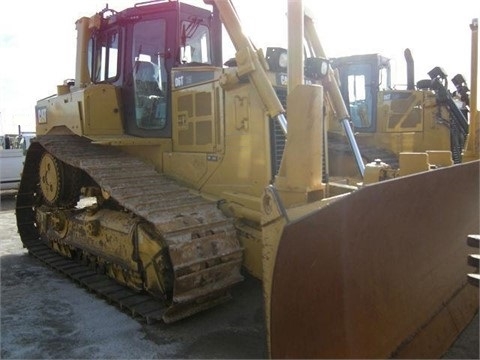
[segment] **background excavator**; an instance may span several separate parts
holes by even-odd
[[[305,15],[302,1],[289,1],[289,41],[288,54],[271,47],[265,55],[243,34],[240,22],[231,1],[215,0],[199,7],[176,1],[143,2],[119,12],[107,8],[89,18],[78,19],[76,78],[57,86],[57,94],[36,102],[36,140],[29,146],[16,203],[16,218],[21,239],[28,252],[91,290],[148,321],[175,322],[229,300],[228,290],[242,279],[242,268],[263,281],[269,349],[271,357],[335,357],[440,356],[478,310],[478,293],[467,284],[467,235],[478,232],[478,160],[360,187],[327,180],[324,169],[328,168],[327,131],[331,115],[342,127],[362,177],[366,170],[336,78],[323,50],[311,17]],[[222,23],[236,48],[236,58],[222,65]],[[459,191],[451,191],[452,180],[462,182]]]

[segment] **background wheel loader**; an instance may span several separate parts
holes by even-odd
[[[23,243],[30,253],[79,283],[149,321],[175,322],[228,300],[230,288],[242,280],[242,268],[263,280],[268,338],[271,357],[333,357],[440,356],[478,310],[478,293],[467,286],[467,235],[478,230],[478,161],[382,182],[360,188],[330,181],[323,175],[328,163],[326,144],[328,116],[334,116],[345,132],[359,171],[363,176],[365,168],[336,79],[322,48],[311,18],[305,16],[302,1],[289,1],[289,54],[271,48],[265,56],[246,38],[232,3],[224,0],[209,1],[210,9],[173,1],[143,2],[120,12],[109,9],[78,20],[76,79],[57,86],[57,94],[36,102],[36,140],[29,147],[16,203],[17,226]],[[221,48],[222,23],[237,50],[235,58],[223,66]],[[451,181],[461,181],[460,191],[451,192]]]

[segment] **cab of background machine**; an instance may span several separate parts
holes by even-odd
[[[378,91],[391,89],[391,71],[389,59],[377,54],[368,54],[364,55],[356,55],[332,59],[332,67],[338,70],[341,92],[350,114],[352,123],[356,131],[361,132],[373,132],[377,131],[377,95]]]
[[[447,124],[450,120],[449,110],[444,106],[430,86],[431,80],[420,80],[415,87],[413,76],[413,60],[408,48],[405,52],[407,63],[407,85],[405,89],[400,89],[392,85],[390,59],[377,54],[356,55],[336,58],[332,60],[332,65],[338,73],[339,84],[344,101],[347,106],[354,129],[357,134],[357,139],[361,144],[387,148],[397,154],[403,151],[451,150],[451,135]],[[330,123],[330,129],[337,133],[341,131],[335,123]],[[426,81],[429,86],[418,86]]]

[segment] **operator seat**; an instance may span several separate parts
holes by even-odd
[[[134,69],[135,89],[136,95],[135,99],[136,121],[138,127],[146,129],[152,129],[164,128],[166,121],[166,100],[163,92],[160,88],[158,82],[158,71],[155,64],[147,61],[136,61]]]
[[[136,61],[134,73],[137,93],[140,95],[144,95],[148,96],[152,95],[161,96],[161,91],[158,85],[157,72],[153,63],[146,61]]]

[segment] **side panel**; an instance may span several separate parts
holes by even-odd
[[[221,113],[219,94],[220,88],[217,80],[220,74],[221,69],[209,67],[199,67],[195,69],[190,68],[182,70],[177,69],[172,72],[172,76],[175,89],[173,92],[173,115],[172,119],[173,133],[173,151],[178,152],[200,152],[204,153],[217,151],[217,146],[221,146],[223,135],[219,126],[220,122],[220,111]]]
[[[411,91],[380,91],[378,94],[378,127],[377,131],[382,132],[407,132],[422,131],[423,127],[422,106],[424,103],[423,92]]]
[[[93,85],[83,89],[65,93],[50,97],[39,101],[35,107],[36,113],[36,134],[43,135],[47,133],[57,126],[64,126],[77,135],[85,135],[89,136],[102,135],[119,135],[123,134],[123,127],[118,95],[116,87],[112,85],[100,84],[102,85]]]
[[[172,152],[164,153],[164,170],[167,174],[192,185],[206,193],[222,198],[257,212],[256,221],[260,221],[260,206],[259,197],[271,179],[269,128],[268,117],[253,86],[249,84],[239,84],[231,89],[224,90],[219,86],[219,68],[199,67],[197,68],[181,68],[173,70],[173,79],[175,86],[173,94],[173,119]]]
[[[467,284],[467,274],[473,270],[466,264],[468,255],[467,234],[479,233],[479,162],[475,161],[368,186],[341,199],[285,227],[279,246],[273,278],[271,305],[271,346],[273,358],[382,358],[395,357],[418,358],[439,358],[472,318],[478,308],[478,289]]]

